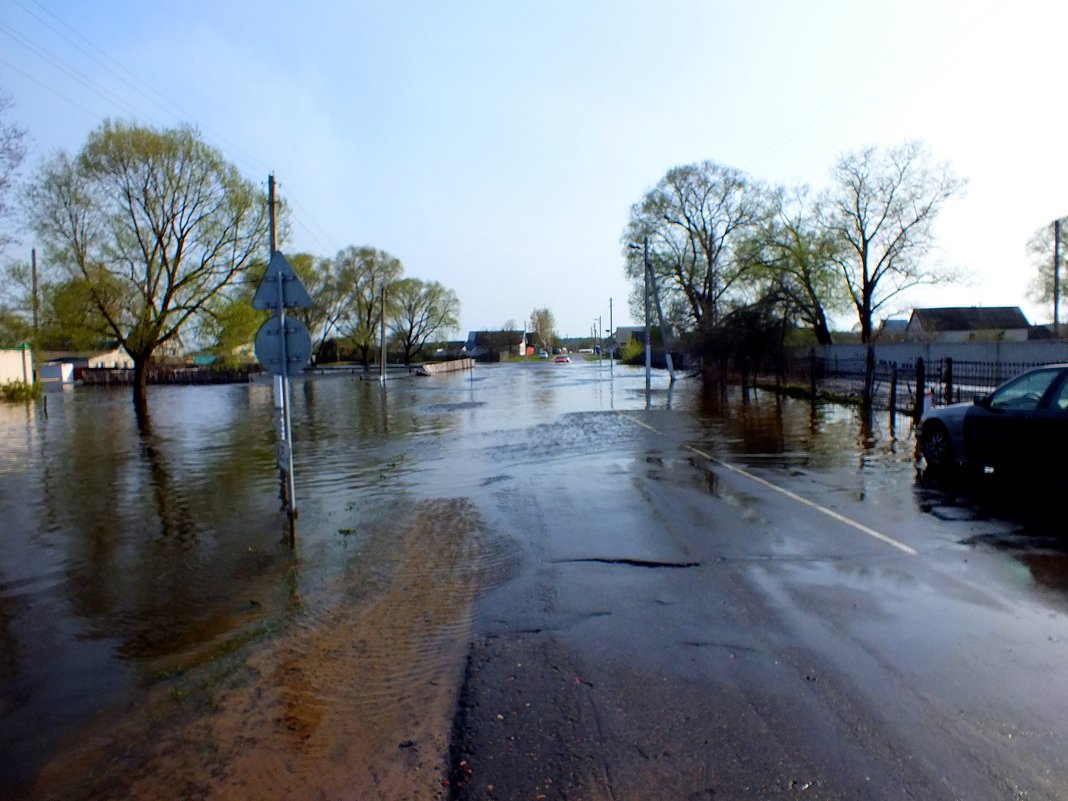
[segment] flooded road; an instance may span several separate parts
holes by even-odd
[[[361,798],[532,797],[636,798],[787,797],[811,786],[823,797],[901,797],[902,786],[926,798],[1068,798],[1058,756],[1067,752],[1068,576],[1063,515],[1015,494],[916,481],[909,421],[757,394],[746,404],[734,393],[708,396],[694,381],[646,392],[641,370],[579,363],[481,366],[469,374],[376,383],[348,375],[315,377],[295,384],[293,428],[300,514],[294,551],[279,506],[271,385],[152,388],[149,419],[139,428],[126,392],[79,388],[36,406],[0,405],[0,754],[0,786],[16,788],[14,798]]]

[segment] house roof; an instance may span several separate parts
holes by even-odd
[[[499,331],[470,331],[465,345],[468,349],[481,347],[494,348],[508,348],[524,340],[526,332],[517,330],[503,330]]]
[[[902,319],[884,319],[880,325],[880,331],[886,333],[900,333],[905,331],[909,321]]]
[[[1030,325],[1019,307],[948,307],[944,308],[915,309],[912,313],[909,324],[917,323],[928,332],[1028,329]]]

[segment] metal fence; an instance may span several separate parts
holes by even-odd
[[[871,394],[873,407],[908,413],[919,414],[925,404],[942,405],[967,400],[990,391],[1017,374],[1048,362],[1031,362],[973,361],[944,358],[927,362],[920,357],[913,361],[901,363],[877,359],[873,362]],[[788,359],[781,377],[794,386],[805,386],[813,397],[831,397],[861,402],[867,378],[866,359],[856,357],[818,356],[814,350],[805,358]]]

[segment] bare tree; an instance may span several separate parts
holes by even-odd
[[[876,312],[905,290],[919,285],[953,280],[955,276],[949,271],[926,260],[934,245],[933,223],[946,202],[963,189],[965,182],[954,175],[947,164],[931,165],[927,148],[921,143],[912,141],[882,152],[873,147],[844,154],[832,169],[833,186],[821,200],[821,224],[839,243],[834,259],[842,275],[859,320],[862,342],[871,344],[873,335],[873,320]]]
[[[177,341],[184,326],[202,314],[268,247],[267,199],[191,129],[157,130],[107,121],[92,134],[77,158],[61,153],[46,163],[26,194],[26,204],[35,232],[44,244],[51,263],[65,268],[71,278],[84,281],[92,300],[110,332],[135,362],[134,403],[140,413],[147,408],[146,374],[149,363],[160,346]]]

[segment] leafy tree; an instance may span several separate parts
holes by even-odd
[[[241,350],[251,345],[254,341],[257,331],[270,316],[270,312],[256,309],[251,304],[253,293],[249,292],[237,296],[223,295],[221,304],[206,319],[201,331],[202,337],[211,343],[210,350],[223,364],[233,365],[249,361],[250,357],[242,356]]]
[[[555,346],[557,339],[555,317],[549,308],[536,308],[532,311],[529,323],[529,330],[533,333],[536,344],[543,349],[548,350]]]
[[[33,334],[32,327],[23,316],[8,308],[0,307],[0,348],[13,348],[25,342],[31,341]]]
[[[383,251],[367,246],[359,247],[351,246],[337,253],[333,263],[334,277],[344,298],[345,312],[336,324],[344,337],[360,351],[364,368],[369,369],[373,352],[379,340],[380,327],[383,311],[381,307],[382,290],[387,288],[401,277],[404,270],[400,260]]]
[[[147,409],[146,371],[159,347],[177,341],[183,328],[248,270],[255,256],[268,248],[267,206],[263,194],[189,127],[161,130],[107,121],[92,134],[76,158],[62,152],[45,163],[27,195],[27,208],[34,228],[52,263],[65,266],[71,278],[85,280],[93,301],[112,335],[133,359],[135,372],[133,398],[139,413]]]
[[[925,261],[934,243],[932,225],[946,202],[963,189],[964,181],[956,177],[947,164],[932,165],[926,147],[918,142],[906,142],[882,152],[873,147],[842,155],[832,170],[833,185],[821,201],[822,227],[837,243],[833,258],[842,275],[859,319],[862,343],[872,343],[874,315],[900,293],[918,285],[953,280],[953,274]]]
[[[288,313],[305,323],[312,337],[314,358],[317,359],[324,343],[335,332],[346,316],[355,306],[355,272],[350,271],[340,274],[336,267],[337,262],[328,258],[317,257],[306,253],[299,253],[288,259],[315,304],[309,308],[293,309]]]
[[[112,336],[105,317],[101,314],[95,300],[92,285],[83,278],[70,278],[45,285],[42,292],[41,323],[37,346],[45,350],[66,351],[86,351],[111,345]],[[119,294],[117,288],[110,287],[97,292],[99,297],[115,299]],[[111,305],[117,301],[110,300]]]
[[[405,365],[409,365],[413,356],[417,355],[434,333],[451,331],[458,326],[459,302],[454,292],[437,282],[426,282],[413,278],[396,280],[389,289],[389,303],[393,311],[393,319],[390,326],[394,334],[394,340],[401,346]]]
[[[848,309],[849,299],[839,273],[837,260],[842,244],[817,224],[817,211],[804,188],[791,193],[777,192],[774,201],[774,212],[760,229],[753,232],[741,250],[747,252],[747,259],[761,266],[756,275],[763,288],[758,294],[763,304],[762,313],[767,314],[767,301],[772,298],[782,311],[784,324],[791,325],[796,322],[811,328],[819,344],[832,344],[828,314]]]
[[[735,258],[735,245],[745,233],[759,225],[766,215],[765,190],[740,171],[709,161],[701,163],[674,167],[633,207],[623,238],[626,249],[628,276],[635,281],[637,298],[643,295],[644,275],[643,254],[630,246],[641,246],[648,236],[650,265],[655,274],[666,317],[687,317],[683,328],[715,327],[724,302],[739,290],[753,264]],[[633,310],[640,316],[645,314],[642,308]]]

